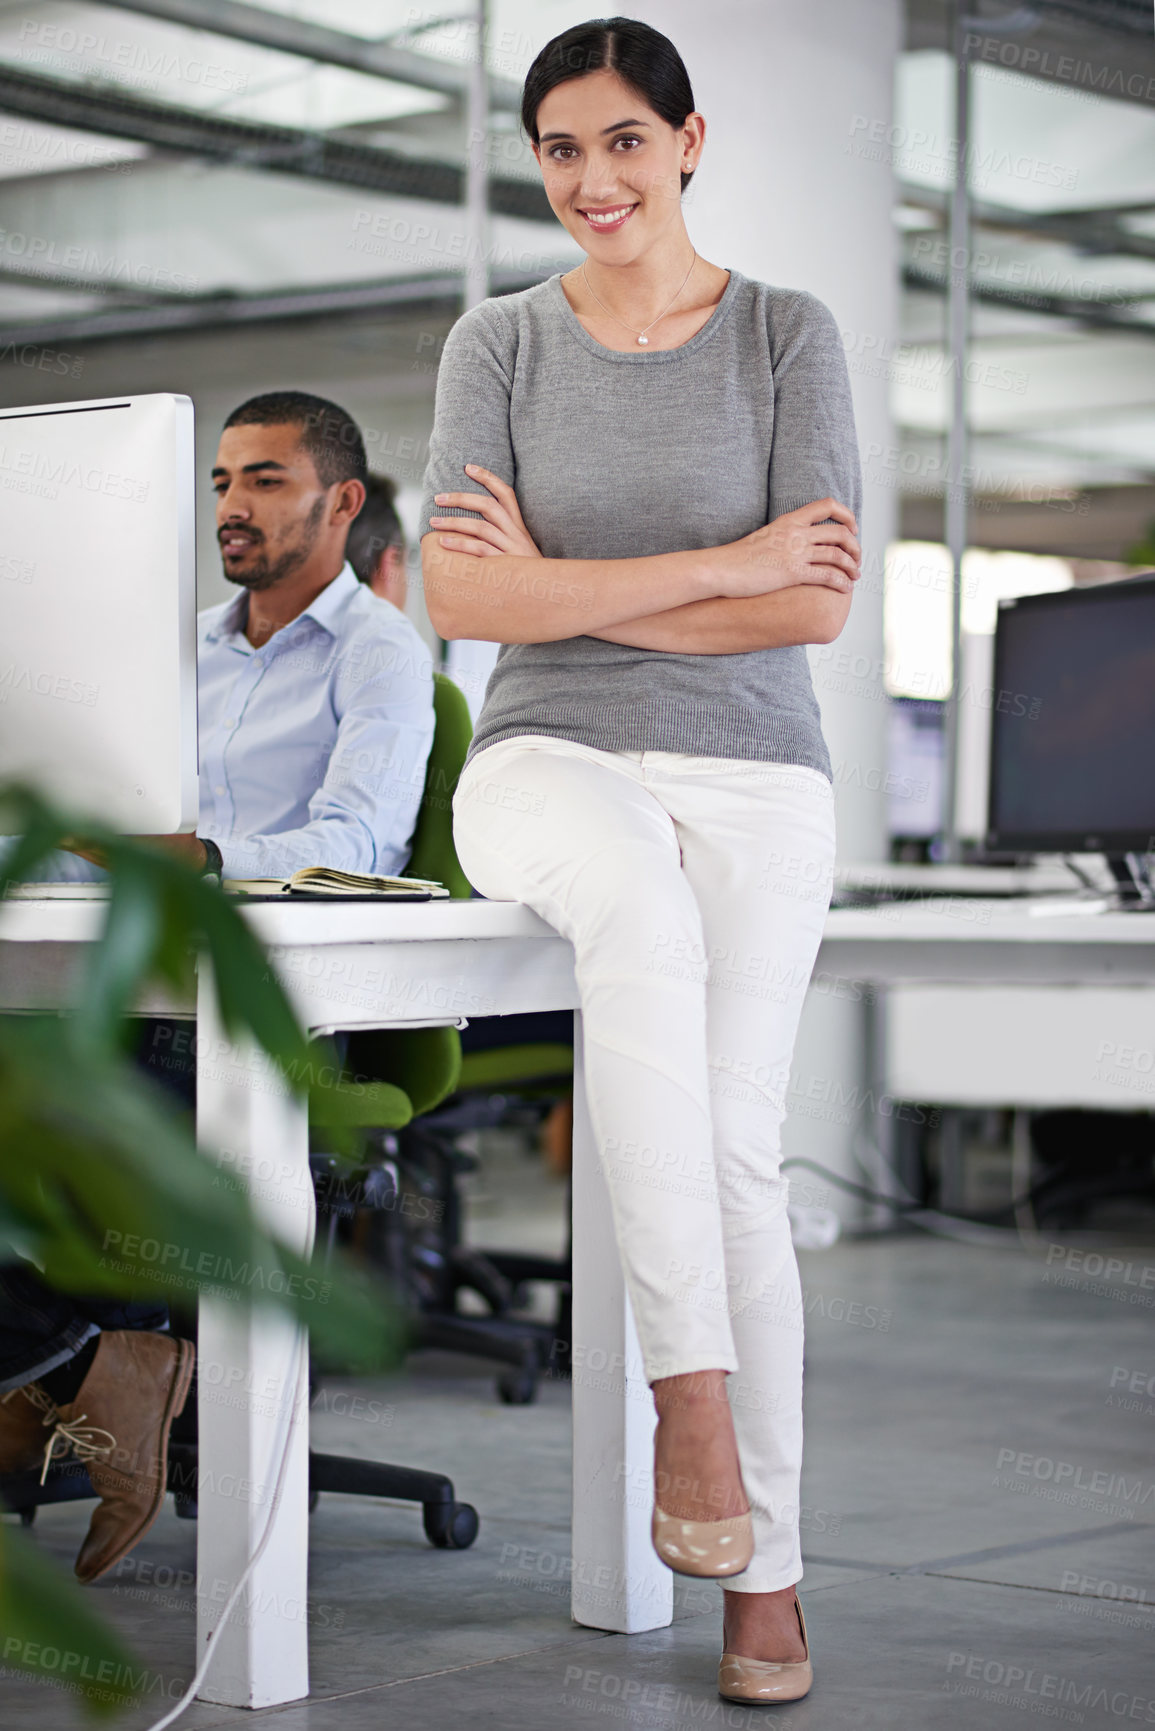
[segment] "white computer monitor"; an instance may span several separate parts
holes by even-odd
[[[196,659],[193,406],[187,395],[158,394],[0,410],[0,782],[20,778],[63,806],[131,835],[192,832],[197,820]]]

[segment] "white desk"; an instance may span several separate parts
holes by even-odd
[[[298,1415],[283,1498],[272,1512],[272,1536],[238,1614],[225,1630],[203,1697],[227,1705],[259,1707],[300,1698],[308,1691],[306,1624],[299,1614],[307,1573],[307,1424],[303,1389],[290,1389],[297,1334],[288,1322],[245,1318],[237,1305],[205,1304],[200,1327],[201,1367],[227,1371],[251,1398],[235,1406],[201,1395],[198,1652],[271,1515],[268,1499],[289,1408]],[[304,1025],[312,1031],[452,1022],[470,1016],[577,1007],[571,947],[524,906],[476,901],[397,906],[255,905],[244,915],[269,950]],[[653,1407],[643,1378],[585,1105],[579,1015],[575,1024],[574,1244],[574,1618],[589,1626],[630,1632],[667,1625],[672,1615],[672,1577],[651,1551],[648,1509],[622,1489],[643,1482],[652,1464]],[[988,918],[975,917],[972,903],[924,904],[831,914],[816,965],[816,989],[858,988],[862,984],[1141,987],[1145,1013],[1155,1000],[1155,917],[1120,914],[1053,919],[1032,918],[1020,904],[994,904]],[[310,1242],[313,1220],[305,1108],[276,1083],[258,1053],[234,1046],[219,1029],[208,983],[202,980],[197,1006],[156,999],[140,1008],[151,1013],[198,1014],[198,1111],[202,1135],[249,1185],[264,1217],[300,1248]],[[65,1001],[84,947],[97,934],[103,911],[98,903],[27,901],[0,905],[0,1009],[48,1009]]]
[[[841,976],[883,983],[949,982],[998,984],[1149,985],[1155,982],[1155,914],[1110,912],[1104,913],[1033,914],[1029,907],[1052,905],[1052,897],[1033,905],[1017,898],[983,899],[958,896],[863,909],[833,911],[828,918],[814,974],[827,967]]]
[[[1155,1106],[1155,913],[1031,914],[1020,899],[985,900],[957,897],[931,902],[896,904],[867,911],[837,911],[830,916],[814,979],[831,970],[830,990],[858,980],[882,988],[873,1018],[872,1082],[891,1098],[953,1106],[1076,1107],[1128,1110]]]
[[[201,1698],[233,1706],[264,1707],[308,1694],[306,1623],[300,1614],[307,1586],[307,1418],[305,1389],[293,1382],[298,1333],[290,1322],[219,1301],[202,1304],[199,1328],[201,1395],[199,1411],[198,1653],[270,1519],[270,1498],[290,1412],[297,1415],[282,1498],[274,1511],[270,1542],[221,1640]],[[571,947],[524,906],[476,900],[388,906],[309,903],[249,905],[244,917],[265,944],[303,1024],[311,1033],[341,1028],[451,1024],[472,1016],[577,1008]],[[578,1368],[574,1386],[574,1616],[590,1626],[631,1631],[666,1625],[672,1616],[672,1579],[650,1546],[648,1512],[622,1497],[621,1486],[651,1467],[653,1416],[613,1244],[612,1221],[584,1109],[579,1016],[575,1019],[574,1342]],[[140,1004],[141,1013],[197,1016],[198,1129],[205,1145],[218,1151],[230,1179],[247,1182],[261,1216],[290,1243],[304,1250],[311,1241],[314,1218],[305,1103],[292,1098],[258,1050],[233,1044],[219,1026],[209,980],[201,979],[196,1005],[155,995]],[[101,929],[102,903],[70,900],[0,903],[0,1010],[48,1009],[67,1003],[85,947]]]

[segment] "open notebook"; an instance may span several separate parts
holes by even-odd
[[[271,878],[223,879],[223,889],[229,894],[254,897],[293,896],[322,898],[420,900],[449,897],[449,889],[437,881],[395,876],[374,876],[321,867],[300,869],[287,879]]]

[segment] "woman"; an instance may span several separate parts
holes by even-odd
[[[796,1027],[829,902],[834,848],[832,773],[803,644],[831,642],[843,628],[858,567],[859,468],[843,348],[831,313],[809,294],[766,286],[697,257],[679,201],[701,157],[706,128],[675,46],[648,25],[618,17],[573,27],[543,48],[527,75],[521,112],[554,214],[588,255],[582,266],[519,294],[487,300],[459,319],[444,345],[423,507],[422,549],[428,613],[442,636],[498,640],[502,646],[453,807],[463,869],[485,897],[525,901],[574,943],[591,1115],[611,1194],[617,1237],[656,1411],[654,1545],[673,1569],[726,1580],[720,1693],[741,1702],[799,1698],[812,1679],[798,1598],[802,1309],[778,1139]]]

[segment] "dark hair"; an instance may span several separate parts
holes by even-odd
[[[331,401],[302,391],[285,390],[262,394],[249,399],[231,413],[224,424],[226,428],[245,425],[294,425],[300,428],[300,446],[311,456],[322,487],[327,488],[339,482],[354,478],[366,484],[368,474],[367,459],[360,429],[349,414]]]
[[[535,145],[539,143],[537,113],[542,100],[555,86],[602,69],[613,71],[671,126],[679,129],[696,106],[685,63],[669,38],[642,21],[618,16],[591,20],[571,28],[548,42],[529,67],[523,90],[521,112],[522,126]],[[684,193],[694,171],[681,172],[681,189]]]
[[[350,528],[345,549],[346,556],[360,582],[368,583],[382,553],[392,545],[404,545],[404,533],[395,505],[397,482],[388,476],[370,472],[366,480],[367,494],[363,507]]]

